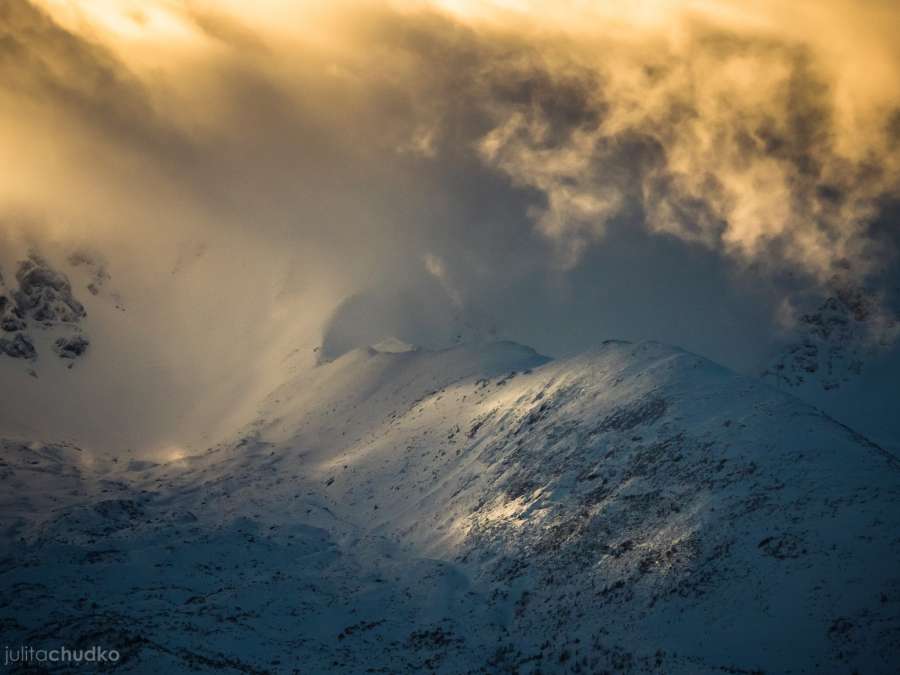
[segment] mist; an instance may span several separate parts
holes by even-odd
[[[0,9],[0,140],[11,163],[0,189],[5,273],[33,249],[63,265],[71,250],[90,250],[104,259],[125,312],[93,311],[94,367],[56,386],[48,426],[101,443],[96,405],[120,422],[116,446],[203,445],[244,417],[285,372],[391,336],[428,347],[499,338],[517,340],[553,357],[573,354],[609,338],[668,341],[750,373],[790,328],[792,317],[829,293],[834,280],[871,287],[890,313],[896,290],[896,206],[900,182],[900,58],[889,28],[900,21],[893,3],[725,3],[648,2],[642,12],[570,3],[524,3],[516,10],[489,3],[264,3],[252,14],[236,3],[169,2],[73,3],[8,0]],[[17,417],[44,395],[22,388],[5,413]]]

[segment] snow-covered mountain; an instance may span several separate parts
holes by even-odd
[[[861,287],[834,279],[830,294],[809,312],[801,312],[797,318],[793,339],[776,354],[762,370],[763,380],[809,402],[870,437],[896,454],[900,452],[900,327],[900,320],[886,304]]]
[[[117,672],[221,672],[658,673],[891,673],[900,661],[900,465],[893,454],[792,396],[683,351],[654,343],[606,343],[576,358],[553,361],[512,342],[429,351],[388,342],[379,348],[357,349],[310,369],[299,368],[263,401],[254,420],[231,439],[193,457],[174,450],[167,463],[114,461],[73,446],[7,440],[2,453],[1,619],[8,644],[99,644],[121,650]]]

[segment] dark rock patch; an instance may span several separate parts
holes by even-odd
[[[88,339],[82,335],[77,335],[69,337],[61,337],[56,340],[54,344],[54,350],[59,357],[65,359],[75,359],[85,353],[90,343]]]
[[[11,338],[0,338],[0,352],[14,358],[30,360],[36,358],[37,354],[32,339],[26,333],[17,333]]]
[[[73,295],[70,282],[66,276],[52,269],[45,260],[33,253],[28,259],[20,263],[16,276],[19,287],[15,294],[16,303],[20,311],[26,316],[41,324],[50,325],[57,323],[74,323],[87,316],[84,307]]]

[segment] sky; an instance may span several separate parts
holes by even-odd
[[[426,346],[495,338],[515,339],[553,356],[570,355],[608,338],[654,339],[679,345],[751,373],[789,332],[798,314],[828,294],[836,281],[863,285],[890,310],[897,293],[898,198],[900,194],[900,6],[890,0],[842,1],[645,0],[637,2],[495,0],[396,1],[6,0],[0,6],[0,146],[7,161],[0,187],[0,240],[13,259],[31,246],[51,253],[86,248],[103,257],[133,313],[122,335],[140,335],[159,362],[184,381],[183,399],[219,385],[223,373],[276,371],[285,352],[319,346],[326,358],[391,335]]]

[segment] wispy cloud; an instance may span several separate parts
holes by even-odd
[[[203,266],[239,298],[254,295],[248,288],[275,277],[291,288],[278,298],[306,296],[323,326],[340,298],[378,288],[407,298],[438,289],[453,311],[503,315],[528,301],[566,304],[568,297],[613,298],[595,289],[635,286],[611,260],[627,254],[653,274],[669,269],[659,256],[702,250],[719,276],[750,274],[787,292],[824,286],[837,271],[862,279],[882,274],[895,263],[896,228],[883,226],[900,185],[900,58],[891,29],[898,19],[895,3],[692,1],[625,3],[539,2],[254,3],[153,0],[122,2],[7,1],[0,9],[0,141],[15,164],[0,187],[4,225],[59,239],[96,242],[159,261],[169,271],[184,252],[211,242]],[[540,311],[519,310],[509,324],[525,334],[542,330]],[[224,251],[254,252],[242,278],[230,279],[233,262]],[[671,287],[694,282],[687,272],[668,271]],[[630,334],[647,332],[634,326],[603,324],[602,330]],[[575,324],[590,312],[571,312]]]

